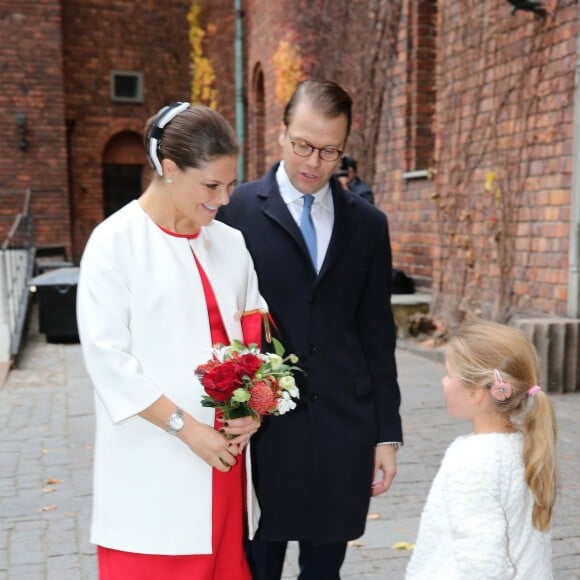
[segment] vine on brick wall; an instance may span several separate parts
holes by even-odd
[[[203,42],[206,32],[201,25],[200,20],[201,7],[199,3],[194,1],[191,6],[188,16],[189,30],[189,38],[191,47],[192,75],[191,100],[192,104],[204,104],[214,109],[217,108],[218,91],[214,86],[215,78],[215,74],[213,66],[210,60],[204,55],[203,46]],[[211,25],[207,27],[210,29]]]
[[[367,182],[373,183],[375,179],[378,143],[384,139],[384,133],[391,131],[396,116],[391,112],[396,78],[390,71],[394,70],[399,52],[398,37],[405,0],[314,0],[309,3],[308,17],[301,25],[301,31],[312,43],[311,53],[317,57],[306,63],[305,68],[314,76],[336,80],[349,91],[354,101],[352,130],[347,146],[347,153],[358,160],[360,173]]]
[[[550,60],[550,46],[554,45],[556,32],[552,17],[546,21],[527,21],[526,36],[519,36],[523,21],[504,18],[502,1],[494,10],[474,0],[462,3],[460,23],[450,17],[448,30],[445,18],[440,19],[441,38],[448,41],[438,69],[438,92],[442,104],[437,111],[437,170],[434,198],[438,212],[440,247],[438,279],[434,281],[436,297],[433,307],[434,313],[451,325],[462,319],[480,317],[506,322],[511,318],[516,306],[522,307],[513,285],[528,274],[531,248],[514,251],[521,210],[525,206],[526,187],[538,132],[533,122],[542,110],[542,86]],[[456,79],[463,80],[460,87]]]
[[[392,113],[394,83],[395,76],[388,73],[394,70],[398,55],[398,33],[400,29],[403,10],[403,0],[391,0],[387,2],[380,0],[369,0],[368,10],[370,37],[365,39],[362,65],[359,70],[357,97],[360,113],[359,137],[356,143],[356,149],[366,161],[364,168],[366,180],[373,184],[376,172],[377,148],[382,131],[392,135],[395,117]]]
[[[279,103],[284,104],[289,100],[298,84],[306,78],[303,68],[303,62],[298,45],[294,44],[289,37],[279,42],[275,53],[272,58],[275,74],[275,97]]]

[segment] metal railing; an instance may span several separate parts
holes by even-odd
[[[27,188],[24,192],[24,197],[21,211],[14,218],[11,226],[5,239],[0,247],[0,277],[2,285],[1,291],[2,307],[5,328],[8,335],[10,363],[15,360],[21,347],[27,314],[29,299],[28,283],[33,273],[35,252],[32,242],[32,223],[30,211],[31,190]],[[2,192],[14,194],[16,192]]]

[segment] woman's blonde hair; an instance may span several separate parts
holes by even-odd
[[[464,324],[452,337],[447,347],[448,360],[457,377],[465,387],[471,389],[482,388],[491,389],[496,380],[496,368],[502,380],[511,385],[511,393],[504,401],[493,398],[497,411],[508,418],[515,427],[524,434],[523,458],[525,466],[525,480],[532,493],[534,501],[532,520],[534,527],[541,531],[547,530],[550,526],[557,490],[556,435],[557,431],[554,411],[546,392],[539,390],[532,398],[527,391],[538,383],[539,366],[537,354],[532,344],[518,329],[493,322],[477,321]]]

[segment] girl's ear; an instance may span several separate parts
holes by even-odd
[[[470,390],[470,398],[471,402],[475,405],[480,405],[489,395],[488,389],[482,388],[476,388]]]

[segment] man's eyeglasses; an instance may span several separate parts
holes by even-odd
[[[302,157],[310,157],[314,151],[318,151],[319,158],[324,161],[329,162],[333,162],[339,159],[343,152],[339,149],[327,147],[320,148],[316,147],[305,141],[299,140],[290,140],[294,153]]]

